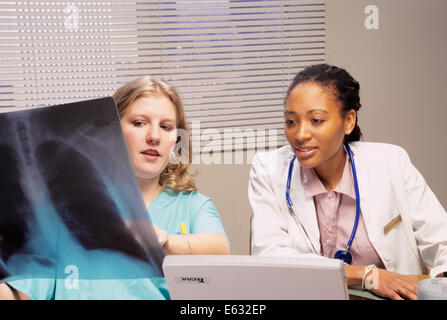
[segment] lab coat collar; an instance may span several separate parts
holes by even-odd
[[[370,183],[369,180],[368,171],[366,167],[367,159],[362,159],[361,154],[359,151],[360,144],[354,142],[350,144],[351,150],[353,154],[357,177],[360,196],[360,209],[362,217],[365,222],[365,226],[367,230],[368,236],[372,244],[377,243],[376,238],[379,235],[371,229],[373,224],[367,222],[371,220],[370,213],[370,207],[371,203],[369,195],[370,195],[369,187]]]

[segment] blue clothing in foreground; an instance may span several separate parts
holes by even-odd
[[[112,279],[82,279],[82,274],[79,274],[79,280],[73,277],[73,273],[68,273],[66,279],[26,279],[7,281],[12,287],[26,294],[32,299],[143,299],[170,299],[165,278]],[[177,192],[166,189],[151,202],[148,212],[153,223],[170,234],[180,234],[180,223],[185,223],[188,233],[203,233],[208,232],[219,233],[226,236],[219,216],[212,200],[197,192]],[[92,267],[97,267],[104,263],[111,264],[115,258],[123,264],[123,254],[116,252],[107,252],[107,258],[102,254],[96,254],[92,250],[91,255]],[[131,258],[129,262],[129,268],[141,268],[144,264]],[[26,268],[44,268],[40,264],[28,263]],[[24,260],[16,259],[18,263]]]
[[[181,234],[180,224],[185,222],[188,234],[207,233],[220,233],[226,237],[219,215],[211,199],[197,192],[186,193],[182,192],[174,192],[167,189],[157,196],[152,202],[148,210],[150,216],[153,223],[170,234]],[[169,295],[165,278],[152,278],[153,283],[156,284],[159,289],[168,300]]]

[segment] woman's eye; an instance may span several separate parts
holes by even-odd
[[[320,124],[324,122],[324,120],[318,119],[312,119],[312,121],[311,119],[312,123],[316,124]]]
[[[143,121],[136,120],[132,122],[135,127],[139,127],[143,125],[144,124]]]
[[[168,125],[161,125],[161,128],[167,131],[170,131],[174,128],[172,126]]]
[[[296,122],[294,120],[290,120],[286,119],[285,122],[287,126],[290,126],[294,124]]]

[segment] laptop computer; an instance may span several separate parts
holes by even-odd
[[[301,257],[269,257],[238,255],[171,255],[165,257],[162,265],[171,298],[175,300],[345,300],[349,298],[343,263],[339,260],[305,255]]]

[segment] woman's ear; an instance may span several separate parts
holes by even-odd
[[[356,112],[354,109],[350,109],[345,116],[344,124],[345,134],[347,135],[351,134],[354,129],[356,124],[357,116]]]

